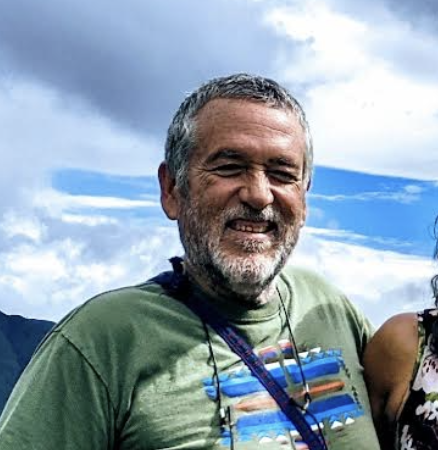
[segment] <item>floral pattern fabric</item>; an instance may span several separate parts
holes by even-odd
[[[438,326],[438,309],[424,311],[418,314],[418,326],[419,340],[416,366],[411,384],[410,392],[398,422],[397,445],[397,450],[427,450],[438,449],[438,355],[432,350],[432,330],[434,325]]]

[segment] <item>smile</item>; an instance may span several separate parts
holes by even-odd
[[[254,222],[243,220],[233,220],[227,225],[235,231],[245,232],[252,233],[267,233],[273,230],[275,226],[272,222]]]

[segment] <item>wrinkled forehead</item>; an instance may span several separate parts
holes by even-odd
[[[274,135],[282,134],[286,136],[293,136],[297,140],[303,138],[305,142],[305,131],[295,111],[288,108],[281,108],[261,102],[244,99],[221,99],[210,100],[197,114],[195,120],[195,133],[197,140],[201,140],[216,135],[223,137],[239,133],[243,136],[246,132],[248,135],[260,133],[264,135],[269,135],[269,131]]]
[[[199,162],[210,158],[217,153],[238,155],[239,153],[248,160],[255,160],[262,161],[272,159],[294,159],[298,165],[303,163],[306,145],[304,130],[294,112],[284,108],[280,109],[258,102],[251,102],[247,100],[237,100],[219,99],[208,103],[197,118],[196,137],[196,144],[191,156],[191,162]]]
[[[232,131],[241,127],[259,124],[261,126],[268,122],[272,124],[281,131],[287,133],[304,134],[304,129],[301,124],[297,115],[292,109],[280,107],[262,102],[245,99],[227,99],[219,98],[207,102],[199,111],[195,117],[194,121],[196,138],[201,138],[210,133],[222,130]]]

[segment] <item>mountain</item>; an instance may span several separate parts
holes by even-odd
[[[37,345],[54,324],[52,322],[41,320],[29,319],[19,316],[14,315],[8,316],[0,311],[0,414],[19,376],[30,359]]]

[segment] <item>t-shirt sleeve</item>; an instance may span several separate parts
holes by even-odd
[[[374,328],[371,323],[360,310],[345,297],[344,298],[347,312],[346,316],[350,321],[350,325],[355,334],[357,351],[362,363],[362,360],[365,349],[366,346],[375,332]]]
[[[314,307],[325,309],[323,315],[328,319],[334,319],[338,322],[339,330],[344,330],[347,336],[352,335],[356,349],[357,354],[361,361],[366,346],[374,333],[374,329],[370,322],[358,307],[348,299],[344,293],[325,279],[312,271],[306,269],[295,267],[289,267],[289,275],[293,280],[293,285],[292,290],[296,290],[301,298],[308,299],[302,307],[309,309],[316,308]]]
[[[112,448],[114,432],[114,411],[106,386],[90,363],[84,356],[60,331],[52,333],[38,350],[18,381],[0,418],[0,450],[96,450]]]

